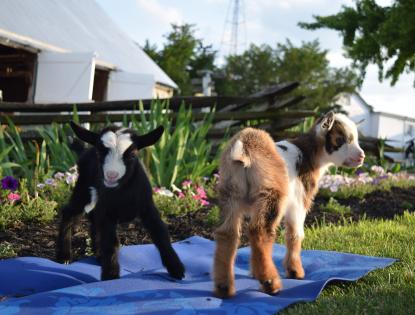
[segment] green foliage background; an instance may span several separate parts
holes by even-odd
[[[384,78],[391,79],[392,86],[396,83],[402,73],[407,72],[413,72],[415,69],[415,47],[414,43],[415,33],[415,0],[394,0],[390,6],[382,6],[377,4],[375,0],[355,0],[355,7],[349,6],[343,6],[340,12],[336,14],[327,16],[314,16],[315,21],[311,23],[298,23],[301,27],[312,30],[326,28],[338,31],[343,38],[343,43],[346,49],[347,55],[354,61],[354,65],[360,70],[362,80],[365,74],[365,70],[369,64],[376,64],[378,67],[379,80]],[[388,61],[393,64],[387,67]]]
[[[323,109],[334,104],[335,96],[341,92],[352,92],[356,89],[358,82],[357,75],[349,68],[331,68],[327,56],[328,50],[322,50],[318,41],[303,42],[300,46],[296,46],[288,40],[284,43],[279,43],[274,46],[266,45],[251,45],[243,54],[227,56],[221,65],[217,52],[213,50],[211,46],[204,44],[202,40],[195,37],[195,26],[187,24],[179,26],[173,24],[171,32],[166,35],[166,42],[161,49],[147,41],[143,48],[174,81],[178,83],[181,95],[191,95],[194,90],[191,83],[191,79],[201,77],[200,70],[213,70],[213,78],[217,95],[246,95],[251,94],[276,83],[298,81],[302,84],[293,94],[307,96],[307,102],[301,104],[302,108],[312,109],[317,108]]]

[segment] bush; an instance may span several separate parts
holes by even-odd
[[[124,115],[123,124],[136,130],[142,134],[146,133],[161,125],[165,127],[165,132],[157,144],[142,151],[140,155],[144,163],[150,172],[153,184],[162,187],[171,187],[180,183],[186,179],[197,180],[212,173],[217,167],[217,157],[212,155],[211,144],[207,139],[207,134],[212,125],[213,111],[206,114],[202,121],[193,122],[191,108],[185,108],[184,103],[180,108],[178,113],[173,113],[169,108],[168,103],[157,100],[153,102],[151,111],[145,111],[140,102],[138,120],[136,114]],[[21,136],[21,130],[9,119],[7,125],[0,128],[0,175],[11,175],[25,179],[30,192],[36,192],[36,185],[42,182],[56,172],[63,172],[73,166],[76,161],[76,154],[70,150],[69,138],[73,135],[68,124],[54,124],[37,128],[41,141],[24,142]],[[100,124],[93,124],[90,129],[101,129]],[[77,114],[75,109],[73,119],[77,121]]]

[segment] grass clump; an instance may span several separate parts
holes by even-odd
[[[216,226],[220,221],[220,211],[219,207],[215,205],[209,211],[206,219],[208,224],[212,226]]]
[[[397,258],[397,262],[388,268],[372,272],[357,283],[345,283],[327,287],[315,303],[299,304],[284,310],[281,314],[415,314],[415,235],[413,231],[415,224],[415,214],[406,213],[402,216],[397,217],[393,220],[362,220],[356,223],[351,223],[340,226],[335,225],[319,226],[307,229],[304,244],[304,249],[321,249],[355,253],[364,255],[390,257]]]
[[[57,212],[58,202],[51,200],[47,200],[40,197],[31,197],[26,193],[21,195],[21,202],[17,204],[11,203],[7,203],[3,204],[0,208],[0,232],[16,224],[23,223],[25,224],[33,222],[48,222],[52,221],[55,216]]]
[[[55,217],[59,209],[67,199],[70,194],[71,187],[62,181],[56,181],[50,186],[47,185],[40,190],[33,194],[30,193],[24,179],[19,184],[19,189],[12,193],[18,196],[18,200],[8,200],[7,197],[3,197],[0,208],[0,231],[3,231],[10,227],[21,224],[40,223],[47,223],[52,221]],[[4,190],[2,195],[6,196],[9,192]]]
[[[170,197],[158,194],[154,194],[153,197],[156,205],[160,211],[163,216],[179,216],[191,212],[199,210],[202,207],[198,201],[190,197],[179,198],[175,196]]]
[[[11,244],[7,242],[3,242],[1,243],[0,244],[0,257],[6,258],[10,258],[18,256],[14,249],[12,245],[13,244]]]
[[[325,205],[321,206],[321,210],[324,212],[335,214],[345,215],[346,214],[350,214],[351,212],[351,208],[348,206],[343,205],[338,202],[334,197],[330,197],[329,201],[328,201]]]

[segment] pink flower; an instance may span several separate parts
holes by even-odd
[[[21,197],[19,194],[15,193],[9,193],[7,197],[9,199],[7,200],[14,201],[18,201],[22,198]]]
[[[157,187],[154,187],[153,190],[156,194],[157,193],[161,191],[161,188]]]
[[[185,188],[190,187],[192,183],[192,181],[190,180],[186,180],[182,182],[182,187]]]
[[[180,191],[178,194],[178,198],[181,199],[185,197],[185,194],[184,193]]]
[[[197,200],[201,200],[202,198],[198,195],[193,194],[192,197],[193,199]]]
[[[206,199],[207,197],[205,190],[204,191],[203,187],[198,186],[196,189],[197,194],[203,199]]]
[[[200,201],[202,206],[206,206],[210,204],[207,200],[201,199]]]

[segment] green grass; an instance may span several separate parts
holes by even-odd
[[[216,226],[220,221],[220,211],[219,207],[215,205],[209,211],[207,215],[206,219],[209,225]]]
[[[321,206],[321,210],[324,212],[330,213],[343,215],[345,214],[349,214],[351,213],[351,209],[349,206],[345,206],[339,203],[334,197],[330,197],[329,202],[328,200],[327,204]]]
[[[330,225],[306,229],[306,238],[304,244],[304,249],[319,249],[340,251],[366,255],[398,258],[400,260],[386,269],[375,271],[355,283],[344,283],[332,285],[326,288],[315,303],[298,304],[285,310],[281,314],[415,314],[415,214],[404,213],[404,215],[393,220],[363,220],[356,223],[351,223],[340,226]]]
[[[0,244],[0,257],[9,258],[18,256],[14,249],[12,244],[11,244],[7,242],[3,242],[1,243]]]

